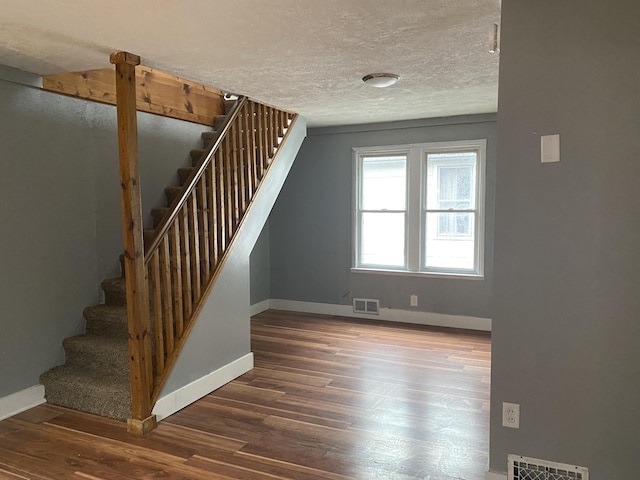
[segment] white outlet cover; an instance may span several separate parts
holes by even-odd
[[[518,429],[519,428],[520,414],[520,406],[519,404],[503,402],[502,419],[502,423],[503,427]]]

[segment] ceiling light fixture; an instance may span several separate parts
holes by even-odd
[[[389,73],[376,73],[372,74],[368,74],[361,79],[368,85],[375,87],[381,88],[390,86],[396,83],[399,77],[398,75]]]

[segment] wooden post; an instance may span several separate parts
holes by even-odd
[[[136,99],[135,66],[140,64],[140,57],[126,52],[117,52],[110,55],[111,64],[115,64],[116,80],[116,95],[119,151],[124,257],[126,285],[129,344],[132,418],[128,420],[128,431],[142,435],[156,427],[156,417],[151,414],[152,366],[150,329],[149,298],[144,261],[143,232],[140,181],[139,177]]]

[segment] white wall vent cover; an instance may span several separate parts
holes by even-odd
[[[360,313],[378,315],[379,313],[379,300],[375,299],[371,299],[353,298],[353,309],[354,313]]]
[[[588,468],[584,467],[559,463],[511,454],[508,454],[508,480],[589,480]]]

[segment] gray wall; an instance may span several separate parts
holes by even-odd
[[[250,256],[250,304],[253,305],[271,298],[270,273],[270,246],[269,223],[267,220],[258,238]]]
[[[638,185],[640,170],[640,3],[635,0],[604,2],[597,0],[534,1],[502,0],[502,41],[498,125],[498,152],[495,241],[491,435],[491,470],[506,471],[506,454],[511,453],[588,466],[592,479],[637,479],[640,414],[640,306],[640,198]],[[561,134],[561,163],[540,164],[540,134]],[[501,428],[501,405],[503,401],[521,403],[520,430]]]
[[[40,373],[65,361],[61,343],[64,338],[82,332],[84,328],[83,307],[100,302],[100,280],[119,273],[118,256],[122,250],[115,108],[48,93],[25,85],[38,84],[36,76],[0,66],[0,263],[0,397],[37,384]],[[189,150],[198,144],[200,133],[206,127],[140,113],[139,119],[142,183],[146,212],[173,177],[176,168],[187,161]]]
[[[460,117],[332,128],[311,129],[270,217],[269,226],[271,298],[345,305],[351,304],[353,297],[379,298],[381,307],[409,309],[409,294],[418,294],[420,311],[491,318],[492,273],[494,183],[496,150],[495,115]],[[353,147],[358,147],[472,139],[487,138],[486,239],[485,276],[483,280],[431,278],[419,278],[415,276],[393,276],[351,272],[352,202]]]

